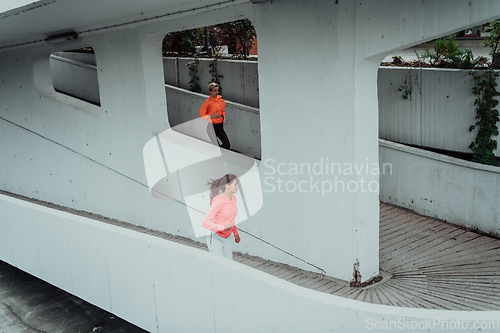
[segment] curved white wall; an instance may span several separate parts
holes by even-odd
[[[360,332],[380,329],[385,325],[391,325],[399,331],[416,332],[431,328],[433,332],[448,332],[450,323],[461,328],[484,324],[491,327],[481,332],[497,332],[500,324],[497,312],[468,312],[415,309],[377,305],[350,300],[300,287],[262,272],[207,252],[83,217],[70,214],[9,197],[0,194],[0,209],[2,216],[0,227],[0,257],[5,261],[85,300],[111,312],[151,332],[287,332]]]
[[[380,164],[391,163],[392,172],[380,175],[380,200],[413,210],[419,213],[445,220],[451,223],[482,231],[500,237],[500,174],[500,167],[483,165],[383,140],[380,140]]]

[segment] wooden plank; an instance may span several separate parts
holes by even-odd
[[[391,235],[396,234],[400,231],[411,230],[415,228],[415,223],[426,220],[425,216],[416,218],[410,215],[405,218],[400,220],[401,219],[396,219],[391,223],[382,225],[379,229],[379,233],[383,236],[378,240],[382,243],[391,238]]]
[[[379,247],[381,252],[387,253],[403,247],[407,244],[409,244],[415,241],[419,241],[427,236],[427,234],[417,229],[411,229],[407,230],[402,230],[398,231],[398,233],[393,235],[390,239],[386,238],[385,240],[381,240]]]
[[[411,214],[406,212],[398,214],[393,214],[386,217],[384,219],[380,218],[379,221],[379,229],[381,233],[385,233],[390,232],[391,229],[407,222],[410,222],[416,218],[415,216]]]
[[[417,260],[412,260],[412,265],[418,265],[421,263],[428,263],[431,261],[440,262],[444,256],[451,254],[455,254],[457,250],[457,241],[444,240],[440,239],[442,240],[437,244],[432,247],[425,250],[427,252],[425,256]],[[457,238],[461,236],[460,234]]]
[[[376,304],[392,305],[393,307],[393,304],[388,300],[383,291],[384,288],[381,286],[379,287],[372,287],[372,288],[374,291],[373,303]]]
[[[334,283],[334,284],[336,283],[328,279],[322,279],[322,281],[316,284],[313,289],[317,291],[324,292],[330,288],[332,283]]]
[[[485,259],[489,256],[484,254],[488,251],[482,252],[475,252],[485,248],[476,242],[473,246],[471,243],[471,247],[475,247],[475,249],[471,249],[466,247],[460,247],[451,245],[446,250],[439,251],[432,256],[421,260],[414,261],[415,266],[422,267],[427,267],[435,265],[439,265],[442,263],[461,263],[466,262],[469,260],[474,260],[482,257]],[[495,257],[499,254],[495,254],[494,253]]]
[[[429,308],[434,309],[449,310],[455,308],[452,306],[443,304],[440,300],[435,299],[432,297],[426,298],[422,298],[422,294],[417,291],[412,290],[405,287],[397,283],[391,284],[391,288],[396,290],[400,292],[401,297],[412,299],[414,303],[416,308]]]
[[[446,300],[452,302],[459,304],[465,308],[468,308],[474,310],[484,310],[488,309],[493,310],[500,310],[500,306],[493,302],[487,301],[483,299],[479,299],[470,296],[459,290],[451,292],[447,289],[438,286],[434,286],[431,284],[425,284],[425,290],[423,284],[416,283],[412,284],[416,287],[421,287],[418,288],[423,295],[432,295],[437,298],[441,298]]]
[[[384,289],[384,290],[391,298],[391,302],[397,306],[402,307],[416,307],[417,303],[413,301],[412,297],[410,297],[407,293],[403,293],[395,287],[393,283],[385,283],[387,284]]]
[[[334,294],[338,296],[338,294],[337,293],[342,289],[346,287],[347,287],[347,285],[335,283],[333,281],[331,285],[328,285],[328,289],[327,287],[323,292],[330,294]]]
[[[434,253],[434,247],[442,245],[442,240],[435,235],[428,235],[427,237],[422,239],[418,241],[413,242],[408,245],[406,245],[404,249],[400,249],[394,250],[398,252],[385,250],[381,251],[380,259],[381,263],[381,267],[383,265],[391,259],[391,269],[395,270],[402,266],[405,266],[415,261],[423,258],[427,258]],[[462,230],[458,230],[454,230],[448,235],[455,235]],[[401,255],[402,250],[403,252],[404,255]],[[408,260],[409,257],[412,260]]]

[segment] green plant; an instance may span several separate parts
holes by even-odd
[[[464,50],[460,50],[460,52],[456,54],[451,55],[449,58],[454,66],[455,67],[457,67],[461,69],[471,69],[475,67],[479,62],[482,57],[479,57],[475,59],[473,55],[472,50],[468,49]]]
[[[199,59],[195,56],[192,60],[187,63],[186,65],[188,68],[188,74],[190,78],[189,84],[190,88],[190,91],[195,92],[201,92],[201,88],[199,84],[199,76],[198,67]]]
[[[162,50],[163,54],[165,55],[169,53],[175,53],[183,55],[191,55],[195,53],[195,46],[200,45],[203,39],[203,35],[204,33],[202,28],[197,28],[199,29],[194,29],[175,32],[170,33],[166,35],[163,41]]]
[[[496,80],[499,74],[492,69],[488,69],[483,71],[482,75],[476,71],[471,72],[475,82],[473,89],[473,93],[476,97],[474,104],[477,105],[476,114],[476,121],[474,125],[470,126],[469,131],[477,130],[477,135],[475,139],[469,146],[473,153],[473,161],[484,164],[493,164],[495,160],[494,150],[497,148],[497,141],[492,138],[499,135],[498,127],[499,113],[496,107],[499,102],[494,98],[500,94],[496,89],[497,84]]]
[[[217,50],[212,58],[212,60],[209,65],[209,73],[211,74],[211,78],[210,82],[214,82],[218,84],[219,84],[219,94],[222,94],[222,86],[220,85],[220,81],[223,77],[223,75],[218,74],[217,65],[220,54]]]
[[[397,64],[398,65],[403,63],[403,58],[400,56],[394,56],[392,57],[393,61],[392,60],[393,64]]]
[[[408,80],[406,79],[404,84],[401,85],[398,89],[398,91],[403,93],[402,96],[403,99],[408,99],[410,96],[410,100],[411,100],[412,86],[408,84]]]
[[[434,45],[434,52],[430,51],[426,45],[424,55],[423,53],[422,58],[427,59],[432,66],[442,66],[446,67],[453,63],[453,58],[458,59],[464,51],[460,49],[458,45],[455,40],[455,38],[453,35],[446,37],[435,40]]]
[[[490,55],[497,53],[500,41],[500,20],[496,20],[491,24],[493,29],[489,32],[489,36],[486,37],[484,43],[485,46],[490,47],[491,51],[490,50]]]
[[[221,42],[227,45],[229,49],[229,53],[234,54],[236,58],[241,58],[245,59],[248,57],[253,41],[256,36],[256,32],[251,22],[247,19],[221,24],[217,26],[220,30],[220,38]]]
[[[422,94],[422,92],[419,81],[418,77],[418,73],[413,66],[417,66],[421,69],[422,60],[420,56],[416,53],[417,59],[408,70],[405,77],[405,81],[398,89],[399,92],[402,92],[402,98],[406,100],[411,100],[412,92],[414,86],[416,85],[419,89],[419,93]],[[395,56],[393,59],[394,63],[397,58],[400,62],[403,59],[399,56]]]

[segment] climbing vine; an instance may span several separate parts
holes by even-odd
[[[473,88],[473,93],[476,97],[474,104],[477,106],[476,113],[476,121],[474,125],[470,126],[469,131],[471,132],[477,129],[477,135],[475,139],[469,146],[473,153],[473,161],[484,164],[493,164],[495,160],[494,150],[497,148],[497,141],[492,138],[499,135],[498,128],[499,112],[496,108],[499,102],[495,97],[500,95],[496,88],[497,85],[496,80],[500,74],[492,69],[484,70],[482,74],[477,71],[472,71],[471,74],[474,78],[475,84]]]
[[[209,65],[209,72],[211,75],[211,81],[209,82],[213,82],[219,84],[219,94],[222,94],[222,86],[220,85],[220,81],[223,77],[223,75],[218,74],[217,64],[220,57],[220,51],[216,49],[216,51],[212,57],[212,60]]]
[[[188,68],[188,74],[190,78],[189,84],[190,88],[190,91],[195,92],[201,92],[201,88],[199,84],[199,73],[198,68],[199,60],[197,56],[195,56],[192,60],[187,63],[186,65]]]
[[[421,57],[416,53],[417,59],[419,60],[414,61],[411,66],[408,70],[405,76],[405,82],[397,90],[402,93],[402,98],[407,100],[411,100],[413,88],[416,86],[420,95],[422,95],[422,89],[420,85],[419,72],[421,75],[422,68],[421,66],[423,62]],[[393,56],[393,62],[397,64],[402,62],[402,58],[399,56]]]

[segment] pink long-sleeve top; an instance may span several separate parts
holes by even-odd
[[[221,194],[216,196],[212,201],[211,206],[202,223],[203,227],[214,232],[215,232],[224,238],[228,238],[233,232],[236,237],[239,234],[235,225],[235,218],[237,214],[237,207],[236,198],[233,194],[232,200]],[[232,229],[228,231],[224,231],[224,225],[227,223],[231,223],[233,225]]]

